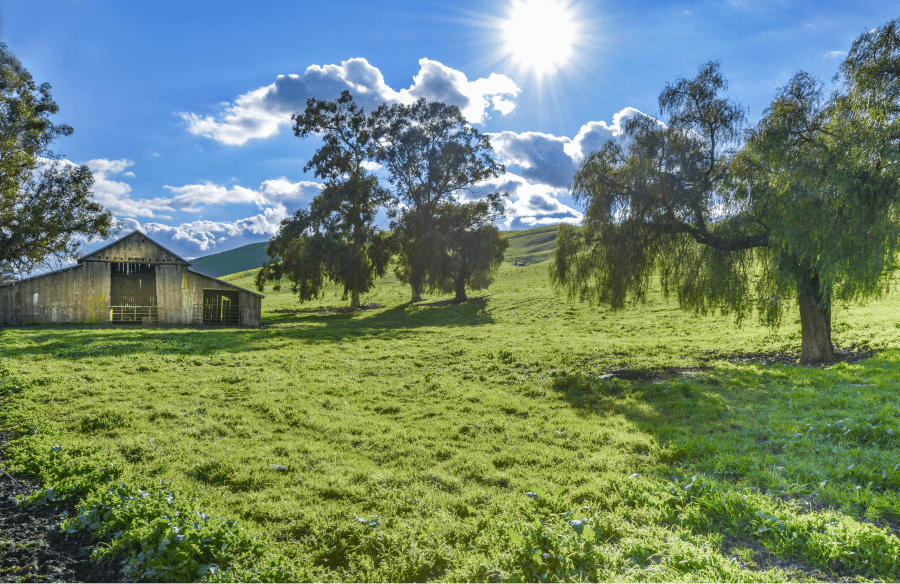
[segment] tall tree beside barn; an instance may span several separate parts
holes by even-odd
[[[304,113],[293,116],[295,135],[299,137],[321,134],[325,143],[304,167],[304,171],[313,170],[316,176],[327,180],[324,187],[307,209],[300,209],[292,217],[282,221],[279,231],[266,247],[269,259],[257,274],[256,285],[261,292],[267,282],[274,282],[273,288],[279,291],[281,278],[287,278],[292,284],[292,289],[303,302],[320,297],[328,281],[342,285],[345,297],[350,297],[352,308],[361,306],[360,296],[371,289],[376,278],[384,275],[391,256],[388,236],[375,226],[377,210],[391,201],[391,196],[366,169],[365,163],[374,161],[376,150],[371,131],[371,122],[362,109],[354,103],[351,94],[346,89],[336,101],[309,99]]]
[[[667,127],[647,119],[631,119],[626,129],[630,146],[610,142],[584,160],[573,182],[573,195],[587,207],[581,228],[561,226],[550,277],[556,286],[574,297],[620,308],[629,300],[644,299],[651,277],[659,273],[664,294],[676,296],[682,307],[704,313],[716,309],[742,318],[755,311],[765,323],[776,325],[791,306],[799,307],[801,327],[801,364],[832,361],[831,301],[866,300],[885,292],[896,263],[900,232],[900,19],[858,37],[839,71],[842,89],[827,97],[820,83],[800,72],[778,94],[758,124],[742,135],[743,109],[720,95],[727,88],[717,63],[706,63],[694,79],[680,79],[665,88],[659,99],[661,110],[669,115]]]
[[[447,290],[447,269],[451,266],[479,265],[476,271],[489,273],[493,258],[486,264],[474,256],[463,261],[458,255],[466,249],[474,249],[478,246],[462,245],[463,238],[474,241],[488,233],[475,218],[492,214],[493,205],[454,208],[457,203],[454,197],[487,179],[497,177],[506,170],[495,158],[488,137],[480,133],[468,123],[457,106],[421,99],[412,104],[383,105],[375,112],[376,132],[379,146],[377,160],[383,165],[396,196],[402,204],[392,215],[393,238],[397,249],[395,273],[400,281],[411,286],[412,302],[420,302],[426,285],[443,291],[456,291],[455,283]],[[466,268],[454,280],[467,281]],[[450,225],[451,218],[459,222]]]
[[[52,97],[49,83],[37,86],[30,74],[4,44],[0,42],[0,282],[34,270],[53,258],[60,260],[75,257],[82,241],[96,236],[105,237],[110,233],[113,216],[90,198],[93,176],[87,167],[65,163],[51,148],[57,138],[70,135],[73,130],[67,125],[54,123],[51,118],[59,109]]]

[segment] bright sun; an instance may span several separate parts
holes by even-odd
[[[518,65],[532,70],[539,76],[555,73],[559,68],[567,65],[572,57],[573,47],[577,42],[578,29],[572,10],[563,1],[553,0],[513,0],[509,17],[503,24],[506,48]]]

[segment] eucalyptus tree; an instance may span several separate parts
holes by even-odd
[[[696,78],[669,84],[659,96],[660,110],[670,116],[665,127],[648,119],[632,119],[627,126],[628,148],[611,141],[585,159],[573,180],[573,195],[587,207],[582,228],[561,227],[550,280],[570,296],[620,308],[628,301],[644,299],[651,278],[658,272],[665,295],[675,295],[682,307],[704,313],[716,309],[741,319],[756,311],[763,322],[776,325],[791,306],[799,306],[801,326],[801,363],[827,362],[835,358],[831,335],[832,300],[865,300],[882,294],[897,263],[896,250],[900,235],[900,39],[898,19],[856,39],[836,78],[841,88],[828,97],[821,84],[802,71],[780,90],[758,124],[743,133],[744,110],[721,95],[727,86],[717,63],[704,64]]]
[[[431,221],[431,229],[420,236],[419,245],[420,260],[425,278],[423,284],[427,289],[454,294],[453,303],[457,304],[468,300],[465,288],[482,289],[489,287],[509,245],[508,239],[502,236],[494,224],[505,216],[503,201],[507,194],[492,193],[481,199],[471,202],[440,201],[435,205]],[[395,233],[402,232],[404,225],[402,219]]]
[[[304,167],[304,171],[314,170],[315,176],[326,180],[325,185],[307,209],[300,209],[291,217],[282,221],[278,232],[265,248],[269,259],[257,274],[256,285],[261,292],[267,282],[274,282],[273,288],[279,291],[281,278],[287,278],[301,302],[320,297],[329,281],[343,285],[344,297],[350,296],[352,308],[360,307],[360,295],[371,290],[376,278],[383,276],[391,258],[389,237],[375,225],[377,211],[391,201],[391,194],[380,186],[376,177],[366,170],[366,164],[374,161],[376,149],[371,132],[372,121],[345,90],[336,101],[309,99],[304,113],[293,116],[295,136],[322,135],[324,144]]]
[[[401,205],[394,209],[392,226],[397,253],[395,273],[400,281],[411,286],[412,302],[418,302],[427,283],[442,280],[433,273],[430,278],[425,270],[436,265],[433,261],[435,254],[449,253],[449,249],[435,249],[435,245],[453,240],[449,231],[438,237],[432,237],[439,225],[458,234],[460,226],[449,226],[446,221],[451,216],[463,220],[470,213],[459,211],[450,213],[448,205],[454,204],[454,197],[487,179],[498,177],[506,168],[496,161],[488,137],[480,133],[465,120],[457,106],[421,99],[412,104],[382,105],[374,114],[379,148],[377,158],[382,165]]]
[[[73,132],[71,126],[53,123],[50,117],[60,110],[52,97],[50,84],[44,83],[38,87],[30,74],[4,44],[0,42],[0,281],[34,270],[51,258],[62,260],[73,257],[83,241],[92,237],[106,237],[112,228],[113,216],[91,199],[92,175],[87,166],[64,164],[51,148],[54,141]]]

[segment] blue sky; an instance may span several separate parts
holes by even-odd
[[[60,110],[57,120],[74,126],[75,134],[59,141],[56,149],[74,164],[88,164],[95,173],[94,195],[128,228],[140,227],[164,245],[189,258],[271,238],[280,221],[315,196],[318,180],[301,170],[319,143],[292,136],[289,115],[304,109],[306,97],[332,98],[348,87],[367,109],[385,101],[407,101],[420,97],[455,102],[478,130],[488,133],[510,173],[481,188],[510,192],[508,228],[517,229],[562,221],[577,222],[581,214],[566,188],[582,156],[616,134],[620,124],[631,115],[657,114],[657,96],[667,82],[694,75],[702,62],[718,59],[730,84],[730,97],[747,107],[750,121],[758,119],[777,89],[801,68],[829,82],[854,38],[861,32],[900,16],[886,1],[827,2],[766,0],[728,0],[701,2],[567,2],[563,0],[318,2],[126,2],[107,0],[15,0],[2,3],[2,38],[39,83],[49,81]]]

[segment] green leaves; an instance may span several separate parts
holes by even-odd
[[[319,297],[328,281],[343,284],[345,296],[352,295],[351,306],[360,307],[359,295],[368,292],[374,284],[375,279],[384,275],[390,258],[391,248],[390,240],[374,224],[377,211],[390,202],[390,195],[364,168],[363,163],[374,160],[375,151],[370,132],[371,120],[365,117],[363,110],[354,104],[349,91],[344,91],[338,101],[332,102],[310,99],[305,113],[294,117],[296,135],[302,137],[316,133],[323,134],[324,143],[304,169],[315,169],[316,176],[329,179],[323,189],[312,201],[308,210],[300,209],[290,218],[283,221],[279,231],[266,248],[269,259],[255,277],[257,288],[262,291],[267,282],[275,282],[274,289],[279,291],[281,278],[287,278],[302,303]]]
[[[37,88],[30,74],[10,52],[5,44],[0,43],[0,282],[13,276],[33,270],[52,257],[59,259],[74,257],[80,247],[79,240],[108,235],[112,227],[112,215],[90,199],[93,176],[88,168],[60,162],[50,147],[58,137],[72,134],[72,127],[52,123],[50,116],[58,112],[58,106],[52,99],[49,83]]]
[[[716,309],[741,319],[755,311],[766,324],[777,325],[788,307],[800,296],[803,343],[802,363],[831,361],[830,307],[832,300],[868,300],[883,294],[896,267],[900,235],[900,141],[900,18],[858,38],[842,68],[845,92],[826,97],[821,82],[801,71],[777,95],[757,126],[742,134],[745,110],[722,95],[728,87],[716,61],[702,65],[694,79],[679,79],[665,87],[659,98],[661,111],[670,115],[666,126],[647,116],[633,117],[626,126],[627,147],[611,141],[584,159],[572,183],[573,196],[586,207],[582,229],[560,228],[558,249],[551,268],[551,283],[570,297],[618,308],[645,299],[652,276],[659,273],[664,294],[677,296],[680,306],[703,314]]]

